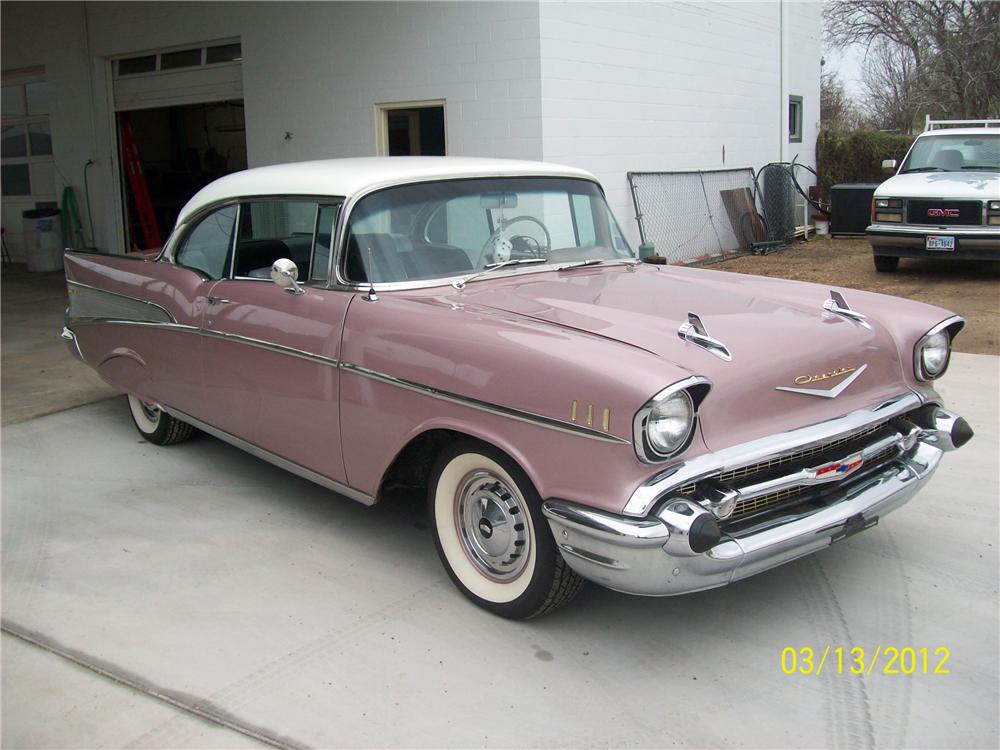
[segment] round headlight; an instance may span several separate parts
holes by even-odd
[[[941,331],[928,336],[922,343],[919,351],[920,364],[923,375],[929,378],[935,378],[942,374],[948,363],[950,351],[950,338],[947,332]]]
[[[694,420],[694,407],[690,396],[686,391],[682,390],[674,393],[653,407],[646,425],[646,433],[649,444],[657,453],[666,456],[675,452],[685,445],[690,435]]]

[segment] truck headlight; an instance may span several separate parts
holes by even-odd
[[[633,432],[636,454],[643,463],[653,463],[664,460],[680,452],[688,446],[691,440],[696,422],[698,406],[710,389],[710,381],[700,377],[692,377],[666,388],[651,399],[635,414],[633,425]]]

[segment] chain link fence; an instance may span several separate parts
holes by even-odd
[[[670,263],[706,261],[731,255],[752,252],[791,241],[795,233],[795,184],[791,172],[781,165],[769,165],[756,174],[752,168],[674,172],[629,172],[628,177],[642,243],[654,243],[657,253]]]

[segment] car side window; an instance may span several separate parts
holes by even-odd
[[[208,215],[197,224],[184,241],[175,258],[177,264],[198,271],[213,280],[222,279],[226,274],[237,210],[235,204],[222,208]]]
[[[269,279],[272,265],[277,260],[284,258],[294,261],[299,270],[299,279],[304,280],[309,278],[313,239],[317,217],[317,202],[305,200],[261,200],[242,204],[236,250],[233,277]]]
[[[333,240],[333,236],[340,205],[321,205],[318,212],[315,240],[309,278],[315,281],[327,281],[329,273],[330,256]]]

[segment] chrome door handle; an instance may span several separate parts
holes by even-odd
[[[218,298],[210,296],[206,298],[209,305],[214,305],[229,304],[232,300],[222,298]]]

